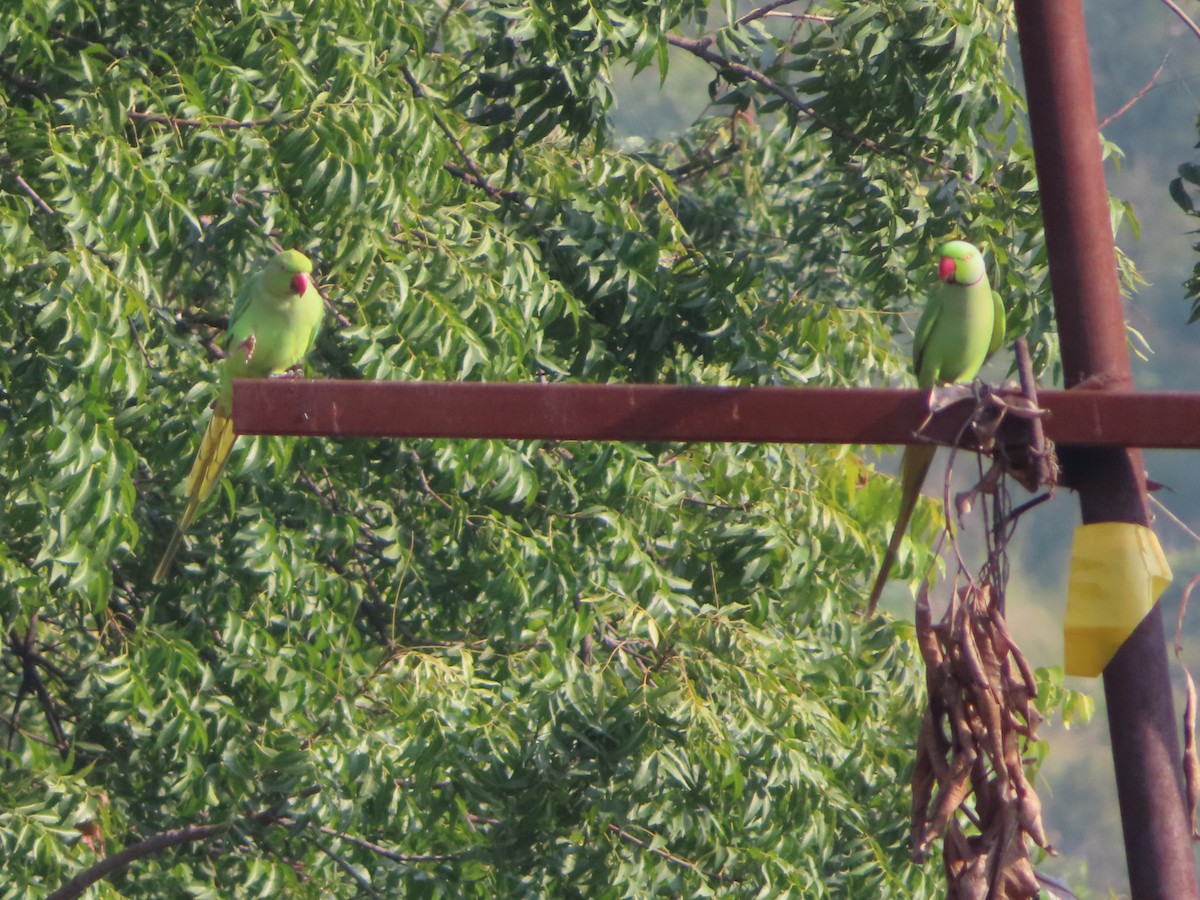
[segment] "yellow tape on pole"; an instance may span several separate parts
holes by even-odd
[[[1151,608],[1172,579],[1172,573],[1154,532],[1145,526],[1119,522],[1106,522],[1079,526],[1076,530],[1072,547],[1064,637],[1065,646],[1064,667],[1068,675],[1097,676]]]

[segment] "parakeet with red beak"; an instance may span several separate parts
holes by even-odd
[[[976,247],[966,241],[954,240],[939,247],[939,286],[923,310],[914,338],[912,366],[920,387],[927,388],[974,379],[985,361],[1002,343],[1006,331],[1005,311],[999,297],[991,289],[982,255]],[[901,503],[896,523],[870,596],[868,614],[873,614],[909,523],[923,483],[937,449],[932,444],[906,446],[901,465]]]
[[[236,438],[232,423],[232,382],[234,378],[267,377],[298,366],[313,346],[323,315],[323,302],[311,279],[313,266],[309,258],[297,250],[287,250],[276,255],[246,283],[236,298],[228,327],[228,354],[223,364],[218,397],[194,463],[185,483],[186,506],[153,577],[155,583],[161,582],[200,506],[213,490],[228,459]]]

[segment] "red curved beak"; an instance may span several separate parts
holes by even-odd
[[[292,292],[297,295],[303,295],[307,290],[310,284],[310,278],[304,273],[298,273],[290,280],[290,287]]]
[[[942,257],[939,262],[939,277],[944,282],[953,281],[956,275],[957,261],[950,257]]]

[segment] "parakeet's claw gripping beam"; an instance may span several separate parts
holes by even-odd
[[[247,379],[235,381],[233,420],[237,433],[344,437],[461,438],[691,442],[749,442],[886,444],[955,443],[975,405],[968,400],[928,415],[929,391],[913,389],[786,387],[730,387],[626,384],[321,381]],[[1194,448],[1200,445],[1200,393],[1124,393],[1084,390],[1049,390],[1038,393],[1045,436],[1061,447],[1074,445],[1156,448]],[[998,441],[1010,446],[1029,442],[1029,418],[1008,415],[999,428]]]

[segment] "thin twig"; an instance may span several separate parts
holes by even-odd
[[[1102,130],[1115,120],[1124,114],[1142,98],[1152,87],[1163,71],[1166,63],[1166,57],[1162,62],[1146,84],[1129,100],[1115,112],[1100,122],[1097,126],[1098,130]]]
[[[437,862],[459,859],[459,854],[403,854],[355,836],[341,832],[327,826],[321,825],[318,830],[322,833],[340,839],[393,861],[403,863],[426,862]]]
[[[57,749],[56,745],[53,741],[35,734],[19,725],[17,721],[11,718],[6,718],[0,717],[0,723],[8,727],[11,731],[19,734],[24,738],[46,746]]]
[[[485,179],[473,159],[466,151],[456,134],[449,127],[431,103],[427,107],[435,123],[450,141],[473,178],[475,185],[481,188],[494,200],[500,203],[504,198],[502,192]],[[401,66],[401,71],[416,98],[429,101],[428,95],[407,66]]]
[[[1200,579],[1200,574],[1196,574],[1189,580],[1182,593],[1178,611],[1174,640],[1174,652],[1178,658],[1183,652],[1183,642],[1182,629],[1191,593]]]
[[[33,200],[38,207],[44,212],[52,217],[57,216],[55,212],[38,194],[20,175],[16,175],[15,179],[20,186]]]
[[[1185,24],[1193,33],[1198,38],[1200,38],[1200,29],[1194,21],[1186,15],[1180,7],[1172,0],[1162,0],[1162,2],[1170,8]]]
[[[1191,538],[1198,543],[1200,543],[1200,535],[1177,516],[1164,504],[1151,494],[1147,494],[1148,498],[1153,505],[1154,505],[1175,524]]]
[[[345,329],[349,329],[352,325],[351,321],[335,306],[324,288],[314,283],[314,286],[322,300],[327,311],[331,313],[335,318],[340,326]]]
[[[152,123],[169,125],[179,128],[201,128],[234,129],[254,128],[283,123],[271,118],[242,121],[235,120],[215,121],[207,121],[198,119],[174,117],[161,114],[150,113],[131,108],[127,114],[130,119]]]
[[[734,157],[741,148],[737,142],[731,142],[716,153],[701,157],[695,157],[686,162],[666,171],[667,175],[677,182],[688,179],[696,175],[705,174],[725,162]]]
[[[419,468],[418,473],[424,491],[432,497],[447,510],[453,511],[453,507],[435,491],[431,487],[424,470]]]
[[[967,565],[959,547],[956,533],[953,527],[950,496],[954,460],[969,430],[974,423],[979,412],[979,392],[976,386],[976,411],[964,421],[951,447],[943,483],[943,511],[945,524],[943,534],[948,537],[949,543],[958,563],[959,569],[967,578],[971,588],[977,587],[975,580],[968,572]]]
[[[773,11],[783,6],[797,1],[795,0],[776,0],[750,12],[736,20],[733,27],[739,27],[766,16]]]
[[[1034,466],[1038,485],[1054,485],[1055,473],[1051,471],[1051,463],[1047,450],[1043,424],[1041,416],[1034,416],[1031,424],[1032,432],[1031,451],[1034,455]],[[1038,410],[1037,387],[1027,341],[1022,336],[1014,343],[1014,350],[1022,393],[1034,410]]]
[[[318,849],[328,857],[354,880],[358,886],[360,891],[371,897],[378,898],[382,897],[363,876],[356,872],[349,862],[327,847],[317,844]]]
[[[503,189],[495,188],[481,177],[454,163],[447,160],[441,165],[445,171],[469,185],[483,189],[491,195],[494,190],[500,198],[516,204],[523,204],[527,198],[523,192],[511,189]]]
[[[786,13],[772,12],[767,14],[767,18],[784,18],[796,21],[808,21],[828,24],[836,21],[836,17],[802,13]]]
[[[1007,518],[1010,523],[1015,523],[1023,514],[1053,498],[1053,494],[1046,492],[1016,507],[1008,514]]]

